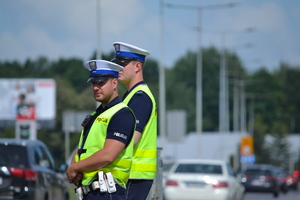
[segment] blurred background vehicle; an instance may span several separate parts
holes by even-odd
[[[56,170],[54,161],[48,149],[44,143],[38,140],[23,140],[11,138],[0,138],[0,199],[36,200],[69,200],[69,195],[68,188],[62,173]]]
[[[188,199],[190,200],[194,199],[201,200],[242,200],[244,196],[244,187],[238,180],[230,165],[224,161],[220,160],[188,159],[190,160],[179,160],[173,165],[168,174],[164,190],[164,199],[169,200],[184,200]]]
[[[299,175],[299,171],[295,170],[293,173],[288,175],[287,180],[287,186],[292,189],[294,190],[298,190],[300,176]]]
[[[278,197],[279,195],[280,190],[280,186],[278,178],[276,174],[276,168],[271,165],[259,164],[255,164],[253,165],[248,166],[242,171],[241,180],[242,183],[245,187],[246,192],[250,191],[255,192],[268,192],[273,193],[274,197]]]
[[[287,181],[288,175],[288,174],[285,169],[281,167],[277,167],[276,170],[276,174],[278,181],[279,179],[279,183],[280,191],[282,191],[283,193],[287,193],[289,188],[288,187]]]
[[[168,174],[169,174],[171,168],[174,164],[175,162],[176,161],[172,160],[167,159],[169,160],[164,160],[163,162],[163,166],[162,179],[162,183],[163,187],[165,186]]]

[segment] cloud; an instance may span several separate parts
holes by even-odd
[[[285,61],[287,62],[292,61],[300,63],[300,59],[295,56],[299,50],[299,42],[294,39],[298,37],[295,34],[295,22],[292,22],[291,13],[297,13],[296,11],[292,12],[294,7],[287,7],[286,4],[270,1],[263,1],[258,4],[248,1],[244,1],[237,9],[233,9],[231,14],[223,17],[222,20],[217,22],[219,25],[214,24],[214,26],[223,27],[223,30],[237,30],[237,34],[233,35],[229,35],[225,38],[228,45],[242,43],[253,43],[253,48],[246,50],[242,50],[238,49],[237,52],[242,58],[247,60],[256,59],[264,60],[260,65],[266,65],[270,69],[272,69],[279,66],[279,61]],[[246,34],[241,32],[245,27],[253,27],[256,31]],[[212,41],[216,41],[215,37]],[[238,30],[242,30],[239,33]]]
[[[0,32],[1,50],[1,57],[9,59],[19,59],[23,60],[27,57],[38,55],[45,55],[54,58],[58,56],[82,55],[84,57],[90,56],[97,46],[97,1],[91,1],[67,0],[62,1],[58,0],[48,1],[31,0],[27,1],[23,0],[19,0],[17,8],[13,3],[6,4],[4,9],[10,10],[12,16],[12,23],[16,25],[17,29],[7,26],[0,29],[7,29]],[[105,39],[118,36],[123,34],[126,35],[135,34],[140,27],[138,25],[143,17],[144,11],[138,0],[118,1],[119,0],[103,1],[99,0],[101,7],[100,18],[101,28],[101,37]],[[110,47],[112,51],[112,42],[110,42]]]
[[[54,0],[50,1],[28,0],[20,0],[16,1],[0,1],[0,17],[5,20],[0,20],[0,60],[8,60],[17,59],[22,61],[29,57],[34,58],[42,54],[52,59],[60,57],[70,57],[74,56],[88,59],[97,48],[97,1],[101,4],[100,20],[101,28],[100,39],[102,52],[107,53],[113,50],[113,42],[118,41],[127,42],[149,50],[152,58],[160,59],[163,54],[165,65],[171,65],[188,50],[196,50],[198,45],[197,40],[197,11],[164,8],[164,53],[160,48],[160,28],[159,1],[121,0],[91,0],[87,1],[77,0]],[[240,30],[253,26],[257,31],[247,34],[226,34],[226,45],[230,46],[252,42],[254,46],[251,50],[239,50],[238,54],[245,60],[260,58],[265,61],[265,65],[275,66],[279,64],[277,60],[283,60],[300,63],[299,52],[300,45],[297,39],[299,34],[300,10],[295,0],[293,4],[268,0],[258,1],[240,1],[240,5],[233,8],[217,9],[203,12],[202,21],[202,43],[204,47],[213,45],[221,49],[221,35],[206,31],[205,29],[212,29],[221,31],[232,30]],[[209,1],[200,3],[196,0],[192,2],[187,2],[195,5],[202,5],[218,4]],[[178,0],[177,5],[183,2]]]
[[[252,24],[256,26],[258,30],[259,30],[263,32],[270,32],[278,30],[283,29],[285,24],[286,24],[285,14],[283,8],[279,5],[275,3],[273,3],[267,2],[269,3],[264,3],[258,6],[249,6],[245,7],[239,11],[239,18],[237,18],[237,23],[241,24],[245,23],[248,24]]]

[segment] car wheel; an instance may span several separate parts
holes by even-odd
[[[44,199],[44,200],[48,200],[48,194],[45,194]]]
[[[294,190],[296,190],[297,192],[298,188],[298,183],[294,185]]]
[[[69,199],[69,195],[70,194],[66,193],[65,198],[65,200],[69,200],[70,198]]]
[[[283,190],[283,194],[284,192],[286,194],[288,191],[288,187],[286,185]]]
[[[277,191],[276,190],[273,194],[273,195],[276,199],[279,195],[279,192]]]

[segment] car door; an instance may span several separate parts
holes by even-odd
[[[47,172],[48,180],[51,186],[50,187],[51,195],[49,199],[55,200],[59,199],[63,200],[64,198],[64,181],[62,177],[57,172],[53,158],[46,146],[41,146],[41,151],[43,155],[43,160],[44,164],[43,164],[45,168],[47,168],[48,171]]]
[[[46,195],[47,196],[49,200],[53,200],[62,199],[61,189],[60,186],[61,184],[58,185],[57,175],[56,175],[54,162],[53,159],[46,146],[42,145],[37,145],[34,150],[34,154],[35,160],[37,166],[36,167],[39,173],[39,187],[40,191],[38,194],[40,197],[37,199],[44,199]]]
[[[38,143],[36,144],[35,144],[32,150],[33,150],[33,154],[34,162],[33,161],[34,169],[37,171],[38,175],[38,180],[36,184],[35,200],[36,199],[45,199],[46,197],[48,198],[51,194],[51,182],[48,175],[49,174],[49,170],[45,167],[46,162],[44,162],[44,158],[43,153],[41,149],[41,147]]]

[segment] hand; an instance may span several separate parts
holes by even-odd
[[[73,180],[73,183],[78,183],[82,180],[83,176],[83,173],[82,172],[78,172],[76,176]]]
[[[72,164],[68,167],[66,171],[66,175],[68,179],[69,183],[74,183],[74,184],[79,182],[82,178],[83,177],[83,173],[81,172],[76,171],[74,167],[74,165],[77,163],[74,163]]]

